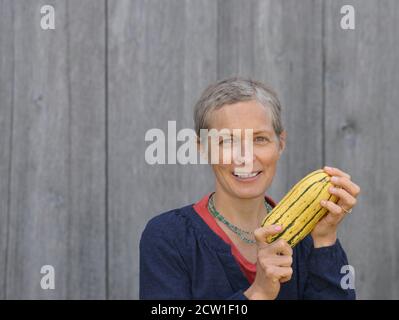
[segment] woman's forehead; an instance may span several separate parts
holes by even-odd
[[[210,128],[216,128],[220,129],[224,128],[233,129],[252,129],[256,132],[264,131],[273,132],[272,119],[270,109],[253,100],[251,101],[240,102],[230,105],[226,105],[214,111],[210,114],[209,124]]]

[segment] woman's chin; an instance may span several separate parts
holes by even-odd
[[[265,194],[266,188],[262,185],[259,184],[255,185],[238,185],[240,186],[235,185],[231,187],[232,193],[236,195],[239,198],[247,199],[254,198],[258,197]]]

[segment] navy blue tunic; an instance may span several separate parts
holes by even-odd
[[[250,285],[231,252],[231,247],[218,236],[205,222],[194,209],[192,204],[184,207],[166,212],[150,220],[143,232],[140,242],[140,299],[247,299],[243,293]],[[342,289],[340,283],[344,274],[340,273],[342,266],[348,265],[347,257],[338,240],[334,245],[328,247],[314,248],[310,234],[293,249],[293,274],[291,280],[282,285],[277,299],[355,299],[355,291],[351,289]]]

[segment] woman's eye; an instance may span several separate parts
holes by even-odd
[[[255,140],[257,142],[265,142],[269,141],[267,137],[265,137],[259,136],[261,137],[256,137]]]

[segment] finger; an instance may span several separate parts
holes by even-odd
[[[289,281],[291,278],[293,273],[293,269],[290,267],[277,267],[276,272],[278,275],[279,282],[282,283]]]
[[[345,213],[343,209],[338,205],[333,202],[329,201],[323,200],[320,204],[329,211],[331,218],[329,218],[327,217],[328,222],[332,223],[335,222],[339,222],[343,217]]]
[[[292,275],[293,274],[289,275],[288,275],[279,279],[280,283],[284,283],[289,281],[290,279],[291,281]]]
[[[285,267],[281,269],[284,269],[282,273],[284,275],[279,279],[280,283],[284,283],[289,281],[290,280],[291,280],[293,273],[293,269],[290,267]]]
[[[259,228],[254,231],[254,233],[255,239],[258,245],[267,243],[267,239],[270,235],[271,236],[275,235],[279,233],[283,230],[282,226],[278,225],[268,225]]]
[[[291,255],[275,255],[270,257],[270,254],[267,258],[269,263],[280,267],[291,267],[292,265],[293,259]]]
[[[282,255],[291,256],[293,253],[293,251],[291,247],[286,240],[282,239],[279,239],[270,244],[269,248],[273,253]]]
[[[325,166],[323,169],[329,174],[333,176],[335,175],[338,176],[345,177],[349,179],[351,179],[351,176],[348,174],[337,168]]]
[[[333,176],[330,180],[335,186],[338,186],[343,188],[353,196],[355,197],[359,195],[360,191],[360,187],[348,178],[344,177]]]
[[[330,187],[329,190],[330,194],[337,196],[339,199],[339,206],[343,207],[347,210],[348,210],[356,205],[357,201],[355,197],[354,197],[345,190],[340,188]]]
[[[336,226],[344,219],[344,215],[337,215],[333,213],[329,212],[321,219],[324,221],[329,225],[332,226]]]
[[[291,267],[281,267],[270,265],[269,265],[264,268],[265,276],[273,282],[281,281],[280,280],[280,279],[285,278],[290,278],[292,275],[293,271]]]

